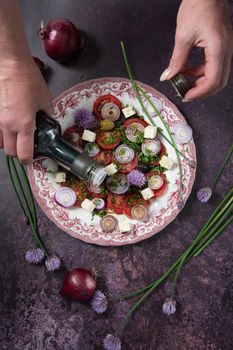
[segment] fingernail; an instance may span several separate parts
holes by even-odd
[[[191,99],[182,99],[182,103],[183,101],[184,103],[192,101]]]
[[[160,77],[160,81],[164,81],[168,79],[169,79],[169,77],[171,74],[171,70],[172,69],[169,68],[165,69],[165,70]]]

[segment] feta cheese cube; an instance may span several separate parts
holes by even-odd
[[[142,195],[145,200],[148,200],[154,197],[154,192],[148,187],[144,189],[145,190],[140,191]]]
[[[122,109],[122,113],[124,114],[125,118],[128,118],[136,114],[136,113],[135,109],[131,106],[128,106]]]
[[[81,207],[90,213],[94,212],[93,211],[96,207],[96,206],[91,200],[87,199],[86,199],[81,203]]]
[[[82,139],[86,141],[93,142],[95,142],[96,138],[96,134],[93,132],[89,130],[85,129],[82,135]]]
[[[157,133],[157,127],[155,126],[149,125],[145,127],[144,132],[144,138],[153,139],[156,137]]]
[[[110,176],[114,174],[118,171],[118,169],[116,165],[117,164],[112,163],[110,164],[109,165],[105,167],[106,172],[107,170],[107,175]]]
[[[55,182],[58,183],[62,183],[66,181],[66,173],[64,172],[57,172],[55,175]]]
[[[175,165],[176,164],[174,160],[173,159],[168,157],[164,155],[159,162],[160,165],[165,168],[169,170],[171,170]]]
[[[127,218],[121,217],[118,221],[118,223],[119,229],[121,233],[128,232],[129,232],[131,228],[129,220]]]

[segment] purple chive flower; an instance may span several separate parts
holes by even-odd
[[[85,129],[91,129],[96,127],[98,122],[96,118],[89,110],[82,108],[76,110],[74,117],[75,122],[77,126],[82,128]]]
[[[53,271],[57,269],[59,269],[61,262],[59,258],[55,256],[51,256],[49,257],[45,260],[45,264],[48,271]]]
[[[43,249],[39,248],[34,248],[36,249],[29,250],[26,252],[25,257],[26,261],[32,264],[37,264],[41,262],[44,258],[45,257],[45,253]]]
[[[162,309],[163,313],[167,315],[171,315],[175,313],[176,311],[176,300],[170,298],[166,298],[164,303],[162,307]]]
[[[127,178],[130,184],[135,186],[140,187],[144,186],[146,182],[146,178],[144,174],[141,171],[137,170],[132,170],[127,176]]]
[[[212,195],[212,189],[209,187],[204,187],[206,188],[202,188],[197,192],[197,196],[198,200],[202,202],[203,203],[209,202],[208,201]]]
[[[91,302],[91,306],[96,313],[100,314],[105,312],[108,306],[108,302],[107,298],[100,290],[96,290],[93,297],[92,298],[90,304]]]
[[[111,335],[113,334],[108,334],[104,339],[103,343],[104,347],[105,350],[121,350],[121,341],[119,337],[117,336]]]

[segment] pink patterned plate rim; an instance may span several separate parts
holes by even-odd
[[[50,220],[54,222],[60,229],[72,236],[85,242],[105,246],[118,246],[132,244],[150,237],[165,228],[168,224],[174,220],[180,210],[177,207],[179,182],[178,169],[178,165],[172,170],[166,172],[169,183],[165,194],[151,204],[149,211],[149,218],[143,222],[131,220],[131,232],[124,234],[120,233],[119,229],[109,233],[102,232],[99,223],[99,218],[92,219],[91,214],[80,208],[65,209],[58,205],[54,200],[54,194],[59,185],[55,183],[53,172],[56,168],[56,163],[47,158],[41,158],[34,161],[28,168],[29,177],[33,192],[40,206]],[[111,93],[117,97],[125,104],[133,105],[139,113],[147,119],[142,110],[140,105],[137,100],[129,80],[125,78],[120,78],[106,77],[87,81],[76,85],[60,94],[54,101],[55,108],[53,117],[60,122],[63,131],[74,124],[74,113],[76,108],[84,107],[92,111],[93,104],[97,97],[106,94]],[[186,123],[185,119],[174,104],[171,102],[162,94],[155,89],[143,83],[138,82],[153,100],[164,119],[168,124],[171,130],[176,125],[180,123]],[[195,177],[196,170],[190,167],[185,160],[182,160],[183,184],[183,192],[184,202],[186,202],[191,192]],[[188,144],[176,146],[190,159],[196,161],[196,151],[194,141],[192,139]],[[149,104],[144,100],[146,108],[154,120],[156,125],[163,128],[162,124],[159,119],[152,110]],[[175,152],[170,144],[163,140],[169,156],[176,159]],[[115,215],[119,221],[123,215]],[[167,132],[163,130],[167,137]]]

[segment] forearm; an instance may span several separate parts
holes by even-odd
[[[18,61],[27,59],[30,55],[30,54],[26,39],[23,23],[20,11],[19,0],[0,0],[0,55],[1,64],[5,61]]]

